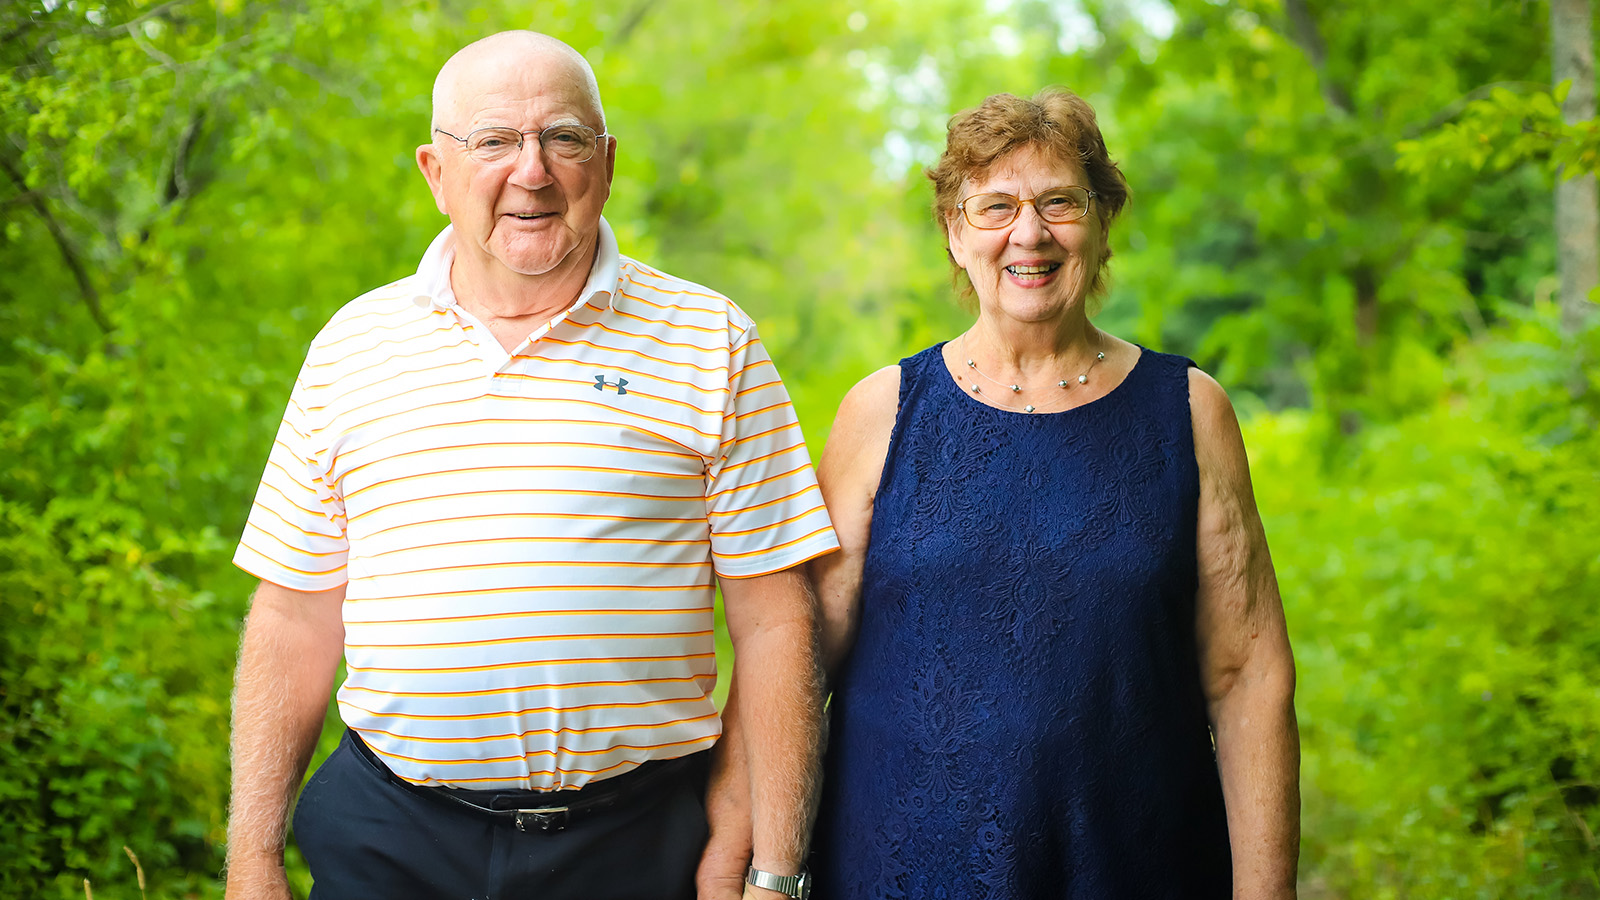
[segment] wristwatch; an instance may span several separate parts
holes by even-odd
[[[808,870],[802,868],[798,875],[781,876],[752,867],[747,871],[746,884],[781,893],[793,900],[809,900],[811,884]]]

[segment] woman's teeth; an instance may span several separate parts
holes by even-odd
[[[1058,263],[1051,264],[1031,266],[1013,265],[1005,267],[1007,271],[1020,277],[1034,276],[1046,274],[1060,267]]]

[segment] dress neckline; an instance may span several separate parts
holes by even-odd
[[[1088,402],[1054,412],[1034,413],[994,406],[972,397],[949,370],[944,360],[942,349],[950,341],[942,341],[931,347],[933,360],[944,383],[968,403],[995,413],[1029,419],[1042,419],[1067,415],[1098,406],[1113,398],[1134,378],[1151,352],[1141,344],[1134,344],[1140,351],[1133,365],[1120,381],[1103,395]]]

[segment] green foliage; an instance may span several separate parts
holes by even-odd
[[[453,49],[496,29],[533,26],[565,38],[595,63],[620,153],[609,216],[626,252],[725,292],[756,316],[817,448],[842,393],[863,375],[965,327],[920,170],[937,156],[948,116],[992,93],[1062,83],[1091,99],[1135,195],[1114,231],[1113,289],[1100,324],[1154,347],[1193,354],[1251,411],[1257,486],[1277,554],[1299,660],[1306,755],[1306,897],[1596,897],[1597,631],[1596,388],[1573,400],[1572,363],[1600,350],[1555,337],[1543,301],[1552,289],[1551,172],[1596,167],[1596,125],[1563,125],[1548,92],[1542,3],[1457,2],[1447,17],[1422,0],[1322,4],[1306,23],[1266,0],[814,2],[626,0],[502,2],[23,0],[0,10],[0,427],[0,791],[0,896],[39,897],[138,896],[128,846],[147,869],[150,896],[217,895],[225,810],[227,703],[237,628],[251,583],[228,562],[306,341],[348,298],[406,273],[442,224],[410,156],[426,135],[430,78]],[[308,877],[291,845],[290,876],[303,894]]]
[[[1502,87],[1493,88],[1487,97],[1467,103],[1456,117],[1418,139],[1398,142],[1398,169],[1427,179],[1434,173],[1460,167],[1477,172],[1500,173],[1529,162],[1543,163],[1552,173],[1565,171],[1568,176],[1600,170],[1600,123],[1589,121],[1567,124],[1559,109],[1572,83],[1564,82],[1554,93],[1539,90],[1517,93]]]
[[[1432,402],[1412,415],[1369,430],[1328,459],[1313,416],[1295,412],[1258,417],[1247,431],[1254,472],[1274,549],[1301,677],[1298,696],[1303,745],[1306,829],[1303,874],[1311,896],[1443,898],[1600,897],[1600,621],[1592,614],[1600,591],[1600,558],[1592,524],[1600,521],[1600,441],[1596,403],[1574,406],[1567,400],[1567,357],[1549,304],[1464,352],[1443,372]]]
[[[115,3],[87,11],[57,4],[9,6],[0,11],[6,69],[0,84],[0,116],[9,139],[0,146],[0,193],[9,225],[0,241],[0,389],[6,391],[0,445],[9,463],[0,473],[0,611],[7,623],[0,667],[0,774],[7,815],[0,819],[0,895],[82,897],[85,876],[107,897],[136,887],[129,847],[161,893],[215,893],[226,804],[226,725],[236,629],[249,584],[227,562],[307,330],[316,325],[298,294],[320,260],[336,286],[371,276],[353,256],[294,251],[306,268],[295,270],[254,256],[307,238],[293,227],[274,227],[272,239],[247,240],[279,218],[283,200],[315,215],[320,187],[313,177],[286,180],[276,164],[316,153],[304,136],[316,129],[279,110],[312,116],[325,107],[297,66],[319,72],[328,59],[291,54],[287,47],[313,34],[338,34],[347,20],[377,7]]]
[[[0,841],[11,851],[0,873],[0,893],[17,897],[78,896],[82,872],[111,873],[111,882],[131,883],[134,873],[121,847],[131,847],[168,888],[200,889],[218,867],[214,849],[225,799],[226,759],[190,734],[216,734],[215,722],[226,715],[232,613],[218,609],[213,595],[174,582],[159,571],[164,559],[215,556],[222,545],[213,528],[154,540],[140,512],[106,497],[54,501],[41,515],[9,500],[0,505],[0,609],[7,623],[0,674],[5,682],[0,740],[6,749]]]

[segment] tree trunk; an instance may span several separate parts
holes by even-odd
[[[1568,335],[1577,331],[1595,307],[1589,300],[1590,291],[1600,284],[1600,202],[1593,173],[1566,179],[1558,172],[1555,193],[1555,217],[1562,328]],[[1568,124],[1596,118],[1596,93],[1590,0],[1551,0],[1552,74],[1554,85],[1570,79],[1573,85],[1563,105],[1563,115]]]
[[[1371,346],[1377,337],[1379,328],[1379,311],[1378,296],[1379,284],[1376,272],[1372,265],[1362,264],[1349,273],[1355,293],[1355,325],[1357,345],[1361,347]]]

